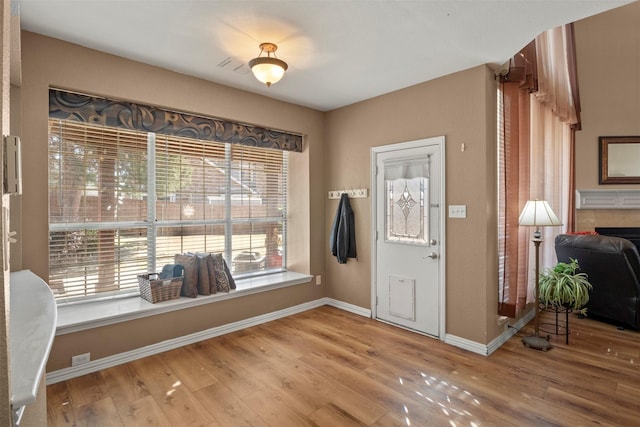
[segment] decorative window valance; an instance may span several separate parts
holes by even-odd
[[[302,152],[302,135],[283,132],[221,119],[177,112],[156,107],[141,105],[125,101],[114,100],[55,89],[49,89],[49,117],[141,131],[180,136],[197,139],[292,151]]]

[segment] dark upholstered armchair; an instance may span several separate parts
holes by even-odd
[[[587,306],[587,313],[590,317],[601,318],[617,325],[640,329],[640,256],[635,245],[626,239],[599,235],[569,235],[561,234],[556,237],[555,242],[556,253],[559,262],[569,262],[569,257],[578,260],[581,271],[586,273],[593,289],[590,293],[590,300]]]

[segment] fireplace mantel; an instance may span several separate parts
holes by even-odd
[[[628,190],[622,189],[584,189],[580,190],[576,190],[576,209],[640,209],[640,189],[632,189]]]

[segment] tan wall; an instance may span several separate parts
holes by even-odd
[[[578,72],[582,111],[582,130],[576,133],[576,189],[612,189],[616,188],[637,189],[640,185],[598,185],[598,136],[640,135],[640,25],[640,2],[635,2],[626,6],[579,21],[575,25]],[[576,210],[577,230],[591,230],[596,226],[622,226],[629,225],[638,226],[639,213],[635,210],[615,211]]]
[[[48,278],[47,150],[48,87],[52,86],[222,118],[305,134],[305,152],[290,154],[289,230],[292,236],[288,250],[289,266],[293,270],[316,275],[324,273],[325,237],[321,229],[310,225],[324,223],[325,201],[321,194],[324,177],[324,116],[320,112],[230,88],[23,31],[22,46],[22,123],[29,123],[22,130],[23,151],[22,242],[22,267],[33,271],[43,278]],[[69,366],[71,354],[91,352],[93,358],[102,357],[216,326],[222,323],[240,320],[322,297],[325,288],[307,284],[262,294],[258,304],[254,295],[208,306],[208,311],[198,308],[138,321],[127,322],[90,333],[69,334],[55,339],[47,370],[55,370]]]
[[[447,219],[446,242],[447,247],[446,290],[446,333],[487,344],[500,333],[496,323],[497,295],[496,162],[495,122],[496,90],[493,74],[487,67],[481,66],[327,113],[325,162],[327,166],[326,190],[370,187],[370,151],[372,147],[442,135],[446,137],[446,204],[467,204],[467,219]],[[371,307],[371,198],[351,200],[355,215],[358,258],[339,265],[335,259],[327,256],[327,296],[363,307]],[[325,227],[328,233],[338,201],[334,199],[327,204]],[[460,148],[463,142],[467,149],[463,152]]]
[[[620,209],[587,209],[583,210],[578,210],[576,230],[581,231],[594,231],[595,227],[640,227],[640,213],[638,210]]]
[[[359,260],[340,266],[328,255],[328,232],[336,205],[327,201],[327,189],[369,187],[370,147],[440,135],[446,136],[446,204],[466,204],[468,215],[464,220],[447,220],[447,333],[481,343],[488,343],[503,331],[497,324],[497,286],[495,188],[495,83],[491,70],[482,66],[389,94],[326,114],[326,123],[322,113],[265,98],[29,33],[23,33],[23,88],[22,92],[23,122],[31,124],[23,130],[24,163],[31,170],[47,171],[46,146],[47,89],[53,86],[226,118],[306,134],[304,154],[292,155],[290,197],[291,236],[289,252],[291,269],[325,275],[322,287],[307,285],[213,305],[209,311],[201,307],[84,332],[56,337],[49,362],[48,372],[69,366],[71,355],[90,351],[95,359],[317,298],[324,295],[363,307],[370,307],[370,199],[354,199],[353,206],[356,214]],[[47,278],[47,193],[46,174],[27,174],[24,178],[23,213],[23,266]]]

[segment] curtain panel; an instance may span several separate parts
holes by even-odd
[[[530,132],[529,125],[529,93],[527,89],[522,90],[518,82],[502,82],[500,90],[500,99],[503,113],[500,122],[498,139],[499,143],[499,192],[498,196],[499,212],[499,314],[510,317],[516,317],[519,312],[525,308],[527,299],[526,268],[522,268],[529,256],[529,245],[521,243],[527,242],[528,230],[518,224],[520,211],[529,197]]]
[[[543,33],[512,58],[509,73],[501,78],[499,116],[499,167],[498,171],[499,191],[499,314],[516,318],[528,301],[533,303],[533,289],[536,280],[533,269],[533,251],[530,251],[532,230],[518,225],[519,214],[526,201],[533,199],[547,200],[566,227],[542,227],[543,239],[547,242],[541,246],[541,268],[555,264],[554,236],[568,228],[572,229],[574,180],[573,173],[573,149],[575,130],[580,128],[579,99],[572,25],[555,28]]]
[[[179,112],[118,100],[113,100],[51,88],[49,92],[49,117],[66,120],[71,120],[132,130],[136,130],[197,139],[298,152],[303,152],[302,135],[264,128],[231,121]]]

